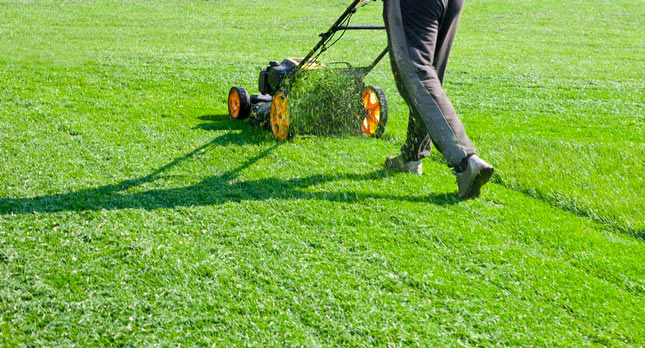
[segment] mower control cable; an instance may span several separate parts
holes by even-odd
[[[326,33],[320,35],[323,39],[321,40],[322,44],[319,48],[318,52],[313,56],[307,59],[303,60],[307,62],[302,66],[305,68],[312,64],[314,64],[323,53],[333,46],[342,39],[346,31],[347,30],[343,30],[338,38],[331,42],[341,26],[348,27],[352,17],[353,13],[355,13],[355,9],[354,11],[348,14],[345,19],[341,22],[339,26],[331,29]]]
[[[312,57],[314,62],[321,54],[336,43],[344,35],[345,31],[341,34],[340,38],[329,45],[328,44],[332,39],[341,26],[349,27],[349,22],[353,14],[357,11],[356,6],[366,1],[364,0],[354,0],[351,4],[332,26],[327,32],[321,34],[321,39],[317,44],[298,65],[297,70],[302,69],[309,65],[313,64]]]
[[[380,25],[350,25],[352,17],[357,11],[357,7],[361,8],[366,5],[372,0],[354,0],[352,3],[338,19],[327,32],[320,34],[321,39],[318,43],[297,66],[296,71],[303,69],[315,64],[320,56],[326,51],[340,41],[345,34],[347,30],[385,30],[387,27]],[[386,48],[371,65],[363,69],[363,76],[367,75],[383,58],[389,50]],[[334,40],[335,35],[340,31],[340,36]]]
[[[338,30],[344,30],[342,31],[349,30],[385,30],[386,28],[385,26],[373,25],[359,25],[351,26],[347,25],[349,26],[344,26],[338,27]]]

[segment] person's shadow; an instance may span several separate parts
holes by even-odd
[[[236,202],[253,200],[260,201],[270,199],[291,200],[295,199],[322,200],[337,202],[355,202],[367,199],[383,199],[431,203],[443,205],[459,203],[456,193],[442,193],[419,196],[398,196],[383,194],[342,191],[324,192],[312,192],[305,190],[309,186],[341,180],[351,180],[355,181],[378,180],[394,174],[383,169],[365,173],[319,174],[294,179],[266,178],[255,180],[235,180],[245,170],[274,151],[282,143],[267,139],[260,130],[237,121],[230,120],[227,115],[207,115],[199,118],[207,122],[198,125],[202,129],[209,130],[230,131],[222,135],[144,176],[123,181],[121,183],[59,194],[45,195],[28,198],[0,198],[0,215],[36,213],[50,213],[66,211],[140,209],[152,210],[166,208],[217,205],[227,202]],[[180,188],[156,189],[134,193],[127,193],[131,188],[161,179],[165,172],[213,148],[230,145],[261,144],[270,144],[274,143],[261,153],[245,160],[235,168],[219,175],[209,177],[196,184]]]

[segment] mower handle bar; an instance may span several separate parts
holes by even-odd
[[[372,0],[353,0],[349,6],[341,16],[337,20],[328,31],[320,35],[321,39],[316,45],[297,66],[297,70],[310,63],[310,59],[320,50],[324,53],[326,43],[337,31],[346,30],[381,30],[385,29],[385,26],[374,26],[370,25],[358,26],[352,26],[348,25],[342,26],[343,22],[350,16],[357,11],[358,6],[362,7],[368,4]],[[379,59],[375,62],[378,63]]]
[[[385,30],[386,28],[385,26],[381,25],[355,25],[353,26],[341,26],[336,29],[337,31],[350,30]]]

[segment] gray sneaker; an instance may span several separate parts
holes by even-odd
[[[385,167],[389,169],[397,171],[406,173],[410,173],[418,175],[422,175],[422,161],[406,161],[401,153],[397,156],[390,156],[386,159],[385,163]]]
[[[476,155],[471,155],[467,161],[467,167],[464,171],[460,173],[453,170],[453,172],[456,176],[459,192],[459,197],[466,200],[468,199],[477,198],[480,194],[481,187],[489,180],[493,173],[494,169],[492,166],[480,158]]]

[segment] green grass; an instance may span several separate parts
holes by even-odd
[[[426,161],[422,178],[383,171],[384,156],[396,153],[405,136],[408,109],[398,95],[387,63],[381,63],[365,82],[383,87],[389,97],[390,119],[384,139],[303,137],[285,143],[274,140],[272,134],[226,118],[226,98],[229,87],[240,84],[255,92],[257,74],[268,61],[303,55],[350,1],[4,1],[0,0],[0,207],[0,347],[29,346],[567,346],[641,347],[645,345],[645,239],[644,126],[645,5],[640,1],[467,1],[446,79],[446,88],[481,155],[498,169],[479,200],[463,202],[456,200],[454,179],[436,152]],[[386,44],[384,33],[350,33],[323,59],[367,64]],[[369,5],[354,23],[379,24],[381,6]]]

